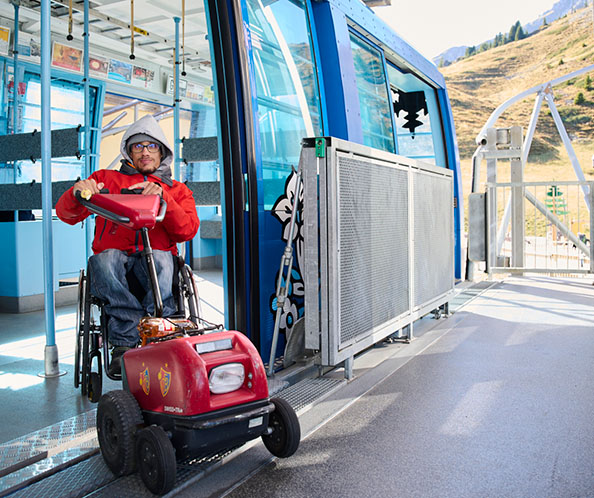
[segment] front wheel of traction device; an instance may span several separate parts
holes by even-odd
[[[273,398],[271,401],[275,407],[274,411],[269,416],[269,427],[273,431],[268,435],[262,435],[262,439],[267,449],[275,456],[282,458],[286,458],[292,456],[298,448],[300,441],[300,426],[298,418],[295,412],[289,403],[281,398]]]
[[[138,463],[138,470],[141,478],[146,487],[154,494],[161,495],[170,491],[174,487],[176,476],[176,464],[175,451],[170,440],[165,432],[161,427],[153,425],[145,428],[138,432],[136,440],[136,455]]]
[[[97,410],[97,432],[101,452],[107,465],[116,477],[130,474],[136,470],[135,438],[138,428],[143,422],[142,414],[135,398],[129,392],[122,390],[116,390],[107,393],[100,398]]]

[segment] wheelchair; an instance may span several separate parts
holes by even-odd
[[[104,371],[108,378],[118,381],[122,379],[121,374],[115,375],[108,373],[110,364],[108,318],[105,309],[106,303],[91,293],[90,276],[88,269],[81,269],[79,274],[76,315],[74,379],[74,387],[81,390],[81,394],[88,397],[91,402],[98,402],[102,393],[102,380]],[[170,319],[188,319],[197,324],[201,323],[206,324],[205,330],[211,330],[218,327],[200,318],[199,297],[192,270],[181,257],[172,255],[174,263],[173,294],[177,311]],[[163,309],[154,265],[150,265],[149,269],[151,286],[155,295],[159,295],[155,308],[155,315],[159,317]],[[131,292],[142,302],[144,290],[134,275],[130,274],[126,277]],[[148,246],[148,235],[143,232],[143,239]]]
[[[108,317],[105,311],[106,303],[91,293],[90,278],[88,268],[80,270],[78,285],[78,295],[76,313],[76,331],[74,377],[74,387],[81,390],[81,394],[88,397],[91,402],[96,402],[100,399],[102,392],[102,379],[104,370],[107,377],[117,381],[121,380],[121,374],[113,375],[109,373],[110,356],[109,351],[109,342]],[[169,318],[178,319],[188,318],[196,323],[201,322],[199,310],[199,297],[197,288],[191,268],[178,256],[172,256],[174,261],[173,295],[176,303],[177,312]],[[143,290],[133,274],[128,274],[127,278],[130,290],[141,302]]]

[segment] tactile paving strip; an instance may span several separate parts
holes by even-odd
[[[68,419],[28,435],[0,445],[0,459],[1,465],[0,472],[7,469],[18,467],[25,461],[38,459],[40,460],[0,478],[0,496],[4,496],[12,490],[36,479],[41,475],[56,471],[66,464],[97,450],[98,446],[95,429],[96,409]]]

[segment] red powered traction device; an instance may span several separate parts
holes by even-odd
[[[297,450],[300,440],[299,420],[291,406],[281,398],[269,398],[266,374],[260,355],[248,338],[238,331],[227,331],[199,319],[200,324],[187,318],[164,319],[148,231],[165,218],[166,204],[158,195],[94,194],[88,201],[77,197],[87,209],[118,224],[141,232],[144,246],[143,254],[147,263],[155,298],[155,316],[144,317],[138,324],[142,345],[126,352],[123,357],[122,380],[124,389],[105,393],[99,401],[97,412],[97,429],[101,452],[108,466],[114,474],[121,476],[138,470],[147,488],[155,494],[164,494],[174,487],[177,461],[198,457],[234,447],[261,436],[264,444],[274,456],[289,457]]]

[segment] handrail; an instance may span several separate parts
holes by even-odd
[[[521,100],[534,93],[545,91],[550,87],[553,87],[557,85],[580,75],[594,70],[594,65],[590,65],[561,77],[554,79],[542,84],[537,85],[509,99],[497,107],[492,113],[476,137],[476,143],[479,145],[486,145],[486,135],[487,129],[492,128],[495,122],[510,105]]]

